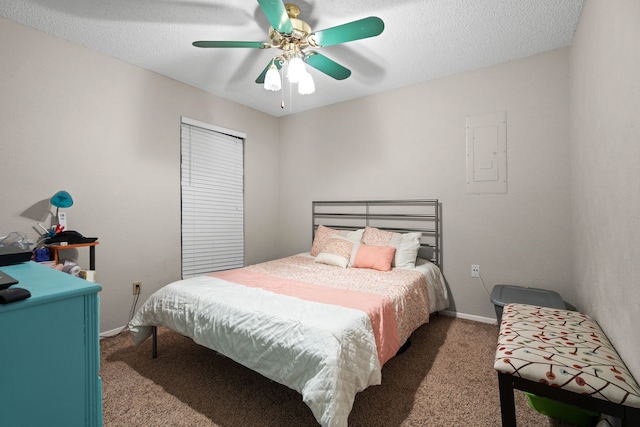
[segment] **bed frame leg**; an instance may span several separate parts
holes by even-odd
[[[158,327],[154,326],[152,328],[152,358],[155,359],[157,358],[157,328]]]
[[[516,419],[515,406],[514,389],[511,375],[502,373],[498,373],[500,402],[501,404],[501,409],[502,427],[516,427]]]
[[[403,353],[407,350],[408,350],[411,345],[411,343],[410,339],[407,339],[407,340],[399,349],[396,354],[396,356],[397,356]]]

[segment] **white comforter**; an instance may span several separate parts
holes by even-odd
[[[172,283],[153,294],[132,320],[130,325],[136,345],[151,335],[151,325],[162,325],[191,338],[197,343],[212,349],[271,379],[298,391],[322,426],[345,426],[356,394],[370,385],[381,384],[381,370],[370,320],[366,314],[358,310],[306,301],[236,284],[205,276]],[[217,286],[211,286],[212,281],[218,281]]]

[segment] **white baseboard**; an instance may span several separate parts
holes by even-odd
[[[126,327],[127,326],[123,326],[114,329],[102,332],[99,335],[100,339],[105,338],[107,338],[115,336],[122,332]]]
[[[469,320],[480,322],[482,323],[495,324],[497,325],[497,320],[493,318],[490,318],[479,316],[446,310],[441,312],[442,315],[459,318]]]

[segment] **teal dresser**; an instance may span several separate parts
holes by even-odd
[[[73,427],[90,427],[102,425],[102,386],[99,374],[100,363],[99,340],[99,312],[98,293],[102,288],[98,285],[33,262],[0,267],[0,269],[20,281],[14,286],[30,290],[31,297],[25,300],[0,306],[0,425],[10,427],[56,426]]]

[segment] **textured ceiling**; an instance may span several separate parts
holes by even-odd
[[[379,16],[385,23],[385,30],[380,36],[320,49],[321,53],[351,70],[351,77],[339,82],[311,68],[317,91],[312,96],[284,93],[285,109],[280,108],[282,93],[268,92],[254,81],[278,50],[272,49],[198,49],[190,44],[196,40],[268,41],[267,32],[269,25],[257,1],[251,0],[0,0],[0,15],[50,34],[275,116],[282,116],[504,62],[570,45],[585,0],[359,0],[291,1],[301,9],[300,18],[308,23],[313,30],[321,30],[370,16]]]

